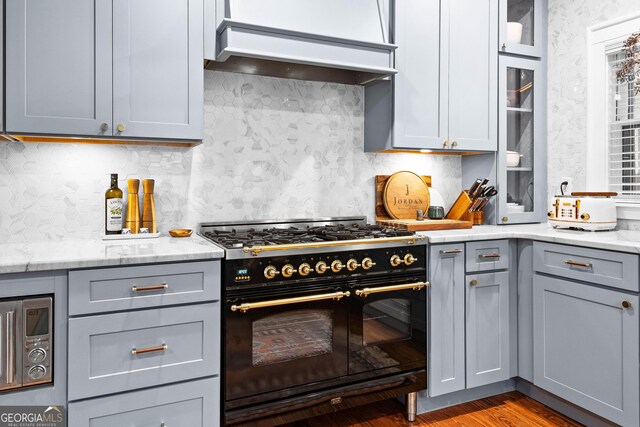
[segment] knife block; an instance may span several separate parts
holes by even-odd
[[[472,202],[467,191],[465,189],[459,196],[454,203],[445,217],[447,219],[460,220],[466,217],[469,212]]]
[[[464,218],[467,221],[472,222],[473,225],[484,225],[485,221],[485,214],[483,210],[479,210],[481,211],[473,211],[475,212],[468,211]]]

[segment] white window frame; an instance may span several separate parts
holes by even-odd
[[[586,183],[588,191],[608,191],[608,185],[602,186],[608,179],[608,155],[607,151],[608,127],[608,119],[607,108],[608,66],[607,53],[621,47],[624,40],[634,33],[640,31],[640,12],[632,14],[592,26],[587,28],[587,142]],[[617,204],[618,218],[640,220],[640,201],[632,202],[619,200]]]

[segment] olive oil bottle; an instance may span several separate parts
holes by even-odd
[[[111,185],[105,194],[105,234],[119,234],[122,232],[123,196],[122,190],[118,188],[118,174],[111,174]]]

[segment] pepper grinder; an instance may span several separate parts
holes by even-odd
[[[128,204],[125,224],[125,228],[130,229],[132,234],[138,234],[140,229],[140,215],[138,194],[140,181],[137,179],[130,179],[127,181],[128,187]]]
[[[155,181],[152,179],[145,179],[142,181],[144,194],[143,195],[142,226],[143,228],[147,228],[149,231],[149,233],[157,233],[156,214],[154,196],[154,187]]]

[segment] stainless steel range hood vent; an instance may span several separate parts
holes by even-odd
[[[393,53],[396,47],[389,42],[390,0],[205,0],[205,57],[207,69],[213,69],[307,80],[330,81],[354,84],[366,84],[374,80],[389,77],[397,72],[393,67]]]

